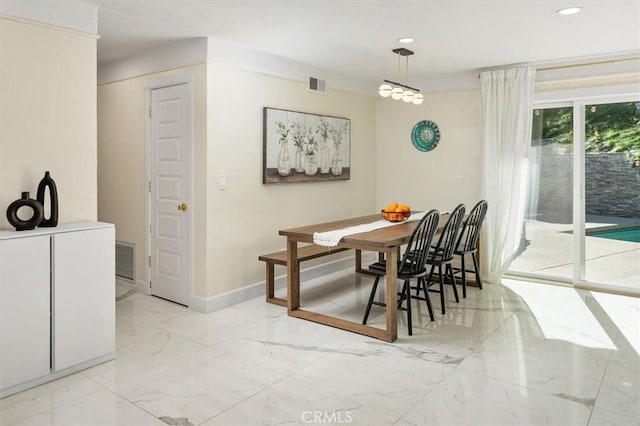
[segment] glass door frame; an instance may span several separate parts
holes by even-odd
[[[558,94],[555,101],[553,94],[544,93],[544,99],[534,101],[532,108],[532,114],[535,109],[573,107],[573,192],[573,222],[572,227],[573,231],[572,250],[573,274],[571,278],[508,270],[507,274],[510,275],[554,282],[580,288],[599,291],[606,291],[640,297],[640,291],[636,292],[628,287],[586,280],[586,193],[585,188],[586,176],[585,163],[586,165],[585,141],[586,127],[585,110],[587,105],[626,102],[640,102],[640,93],[632,90],[626,93],[614,94],[577,95],[573,90],[570,96]]]

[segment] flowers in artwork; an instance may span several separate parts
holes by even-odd
[[[326,141],[330,136],[330,132],[332,127],[331,123],[327,122],[329,121],[323,117],[321,117],[317,132],[319,133],[322,139]]]
[[[282,143],[281,144],[286,142],[291,129],[286,126],[282,121],[277,121],[275,122],[276,126],[276,131],[280,136],[279,143]]]
[[[341,126],[330,126],[330,127],[329,131],[332,136],[333,142],[336,149],[339,149],[339,147],[342,142],[343,137],[348,133],[348,123],[346,122]]]
[[[304,141],[304,146],[306,155],[315,155],[318,148],[318,141],[316,136],[317,130],[313,132],[312,128],[307,129],[307,133],[306,137]]]
[[[292,139],[294,143],[294,146],[300,150],[303,149],[304,145],[305,131],[305,126],[299,121],[293,121],[291,125],[292,135]]]
[[[328,140],[330,136],[330,124],[328,120],[321,116],[317,132],[320,136],[321,140],[320,151],[320,173],[324,174],[329,173],[330,169],[330,149]]]

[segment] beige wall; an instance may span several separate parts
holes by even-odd
[[[378,99],[376,106],[376,208],[381,208],[393,201],[409,204],[413,209],[422,210],[434,208],[444,211],[450,211],[459,203],[465,203],[469,209],[478,201],[481,195],[481,139],[482,135],[481,98],[479,89],[474,91],[433,93],[425,94],[425,102],[419,106],[386,99]],[[440,143],[433,151],[421,152],[412,145],[411,134],[414,125],[421,120],[431,120],[437,124],[441,133]]]
[[[136,244],[136,275],[139,280],[145,280],[147,268],[145,264],[146,243],[145,220],[145,86],[185,78],[192,81],[193,120],[194,193],[192,208],[194,220],[194,237],[193,246],[195,283],[205,281],[205,237],[206,233],[205,208],[206,178],[206,64],[199,64],[98,86],[98,153],[99,157],[98,178],[98,215],[100,220],[116,224],[116,239]],[[200,291],[198,295],[206,295]]]
[[[375,212],[375,98],[329,89],[325,96],[307,91],[305,83],[243,70],[210,61],[208,69],[208,130],[207,257],[208,277],[206,294],[211,296],[264,280],[264,265],[256,260],[259,254],[285,248],[285,239],[277,234],[278,229]],[[351,177],[349,181],[285,184],[262,184],[263,110],[265,106],[284,109],[351,118]],[[217,175],[227,175],[227,190],[217,190]]]
[[[264,265],[257,261],[258,254],[284,248],[285,240],[276,234],[280,228],[374,212],[375,184],[375,99],[334,90],[323,96],[308,92],[304,83],[237,69],[218,63],[208,63],[101,85],[98,89],[99,203],[99,218],[116,224],[117,239],[135,243],[137,248],[137,278],[145,279],[145,254],[144,87],[148,82],[171,78],[176,75],[192,75],[194,79],[194,173],[193,222],[194,294],[201,297],[209,297],[264,280]],[[352,164],[351,181],[299,184],[262,185],[262,111],[265,106],[339,116],[350,118],[352,126]],[[227,175],[227,189],[217,190],[218,175]]]
[[[0,17],[0,229],[12,228],[5,218],[6,207],[24,191],[29,191],[34,199],[39,181],[47,169],[56,182],[59,196],[59,223],[97,220],[96,83],[96,38],[91,35],[56,28],[26,21]]]

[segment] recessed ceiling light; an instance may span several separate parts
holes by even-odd
[[[397,39],[398,42],[403,43],[411,43],[415,41],[416,40],[412,37],[404,37]]]
[[[569,7],[560,9],[556,11],[556,14],[563,15],[573,15],[578,13],[581,11],[582,7],[577,6],[575,7]]]

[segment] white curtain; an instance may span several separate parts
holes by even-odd
[[[530,67],[482,72],[480,77],[483,108],[483,171],[482,188],[483,198],[488,201],[488,209],[483,228],[481,248],[481,269],[485,280],[489,282],[497,282],[508,268],[520,243],[527,197],[528,161],[531,141],[532,107],[535,69]]]

